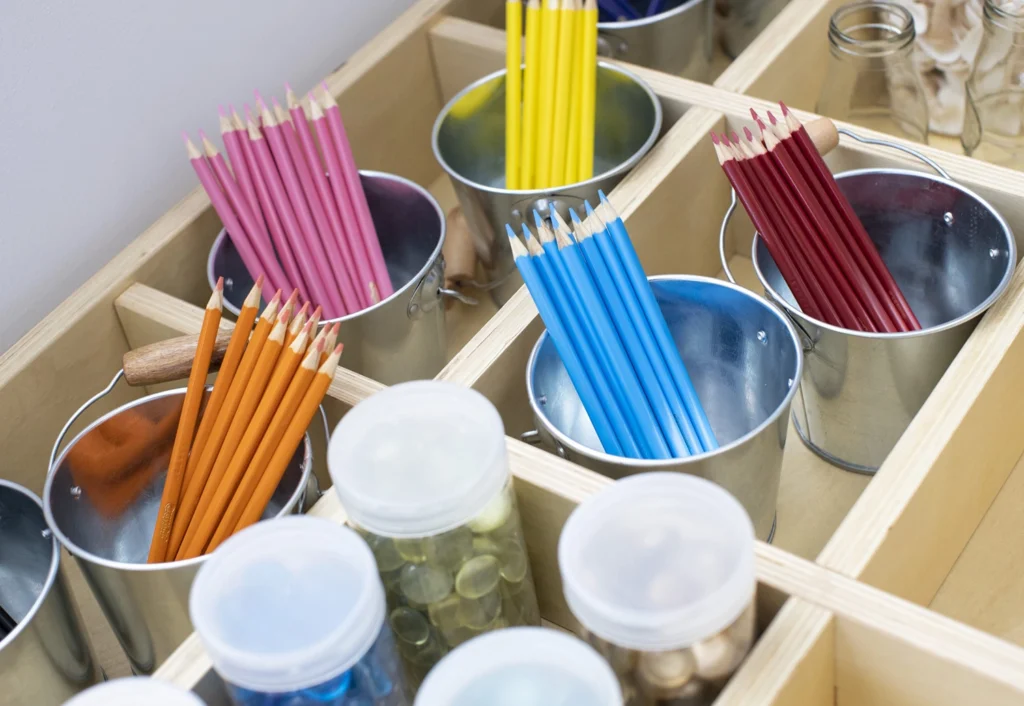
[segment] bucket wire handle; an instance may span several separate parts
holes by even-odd
[[[725,214],[720,227],[719,240],[719,251],[721,263],[725,274],[729,281],[733,284],[738,284],[732,273],[728,263],[725,244],[727,227],[736,208],[738,202],[736,193],[734,189],[731,190],[731,202]]]
[[[842,135],[845,135],[861,143],[887,147],[910,155],[923,162],[942,177],[950,181],[954,181],[952,177],[940,166],[933,160],[920,152],[910,147],[886,140],[865,137],[854,132],[846,128],[838,128],[837,132]]]
[[[84,403],[69,419],[59,433],[57,437],[50,456],[48,469],[52,470],[61,445],[69,429],[91,405],[111,392],[116,385],[124,376],[124,369],[118,371],[118,372],[107,386]]]
[[[306,489],[299,501],[298,506],[298,510],[299,514],[305,514],[323,495],[316,473],[311,470]],[[325,409],[321,403],[318,409],[325,435],[325,447],[329,444],[330,438],[329,424]],[[314,496],[312,502],[308,502],[311,491]]]

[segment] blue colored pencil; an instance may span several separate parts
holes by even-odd
[[[622,451],[607,415],[566,331],[531,256],[509,225],[505,225],[516,265],[538,309],[557,351],[593,425],[604,450],[611,454],[621,455]]]
[[[666,441],[674,457],[684,457],[700,451],[699,441],[694,433],[693,440],[698,446],[692,446],[680,427],[672,405],[659,378],[662,373],[656,366],[661,357],[652,358],[647,351],[654,345],[641,311],[632,294],[632,289],[618,265],[612,250],[611,258],[601,248],[598,240],[584,222],[583,227],[577,230],[576,235],[585,260],[590,268],[594,282],[614,322],[644,389]]]
[[[675,387],[685,406],[686,413],[700,440],[702,449],[707,452],[719,448],[717,440],[672,336],[623,222],[603,192],[599,191],[601,201],[595,218],[603,222],[625,271],[627,274],[656,339],[663,358],[668,367]]]
[[[641,15],[631,4],[629,0],[598,0],[599,8],[604,10],[615,18],[613,21],[619,21],[623,18],[627,20],[639,19]]]
[[[634,433],[645,452],[645,459],[669,459],[672,454],[662,434],[656,417],[644,393],[642,385],[597,290],[578,244],[572,239],[571,232],[563,219],[554,212],[553,217],[557,225],[556,237],[559,254],[565,266],[565,277],[574,298],[586,313],[590,328],[600,347],[607,355],[611,369],[610,376],[615,381],[617,392],[621,395],[620,402],[631,412],[630,419]],[[573,211],[574,220],[578,222],[578,217]]]
[[[646,17],[651,17],[661,12],[664,4],[663,0],[651,0],[648,6],[646,13]]]

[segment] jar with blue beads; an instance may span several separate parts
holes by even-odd
[[[235,706],[406,706],[410,704],[392,634],[386,622],[385,594],[371,549],[356,532],[324,519],[309,517],[289,517],[256,524],[229,538],[209,557],[196,576],[190,595],[191,620]]]

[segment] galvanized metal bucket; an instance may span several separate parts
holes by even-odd
[[[439,114],[433,129],[433,147],[436,158],[449,175],[473,235],[479,261],[487,281],[475,285],[489,290],[499,307],[523,284],[515,266],[504,227],[552,199],[557,200],[567,197],[596,200],[598,190],[611,191],[646,154],[659,138],[662,125],[662,108],[655,93],[635,75],[610,63],[600,62],[598,67],[594,179],[553,189],[514,191],[505,189],[505,70],[496,72],[470,85],[453,98]]]
[[[124,432],[126,415],[143,415],[154,424],[174,430],[184,397],[183,388],[150,395],[125,405],[98,419],[76,436],[58,456],[61,443],[70,426],[90,405],[110,392],[123,375],[122,370],[106,388],[83,405],[67,423],[55,442],[43,495],[45,521],[62,545],[76,558],[94,594],[136,673],[151,674],[192,632],[188,608],[190,585],[205,557],[159,564],[146,563],[161,498],[173,436],[164,444],[154,442],[118,485],[112,487],[86,476],[75,450],[87,449],[99,436],[113,439]],[[312,447],[308,433],[281,481],[262,519],[266,520],[302,510],[311,485]]]
[[[793,414],[794,427],[807,446],[830,463],[855,472],[874,473],[889,454],[974,329],[983,313],[999,299],[1011,280],[1016,262],[1016,245],[1012,231],[1002,217],[982,198],[953,181],[938,165],[912,149],[884,141],[865,139],[847,130],[838,132],[860,141],[887,146],[915,155],[941,175],[897,169],[860,169],[837,174],[836,179],[922,325],[922,330],[905,333],[865,333],[832,326],[802,313],[761,238],[755,234],[752,246],[753,265],[768,299],[782,307],[799,329],[808,363]],[[720,232],[722,260],[727,275],[732,279],[724,249],[725,230],[736,204],[735,193]]]
[[[448,361],[443,297],[452,297],[469,304],[475,304],[474,300],[444,286],[444,261],[442,253],[446,226],[443,212],[431,194],[418,185],[404,178],[379,172],[360,171],[361,180],[395,292],[388,298],[369,308],[325,323],[342,322],[338,341],[345,344],[344,367],[386,384],[434,377]],[[208,257],[207,275],[211,290],[220,275],[225,278],[225,307],[236,315],[254,280],[223,230],[215,241]]]
[[[664,9],[656,15],[627,21],[599,23],[598,52],[604,56],[702,82],[709,81],[714,47],[714,0],[670,0],[662,4]]]
[[[704,477],[724,487],[738,499],[750,515],[759,539],[769,541],[774,533],[776,506],[790,408],[803,367],[802,349],[796,330],[782,312],[760,297],[736,285],[709,278],[693,276],[663,276],[650,278],[652,288],[721,447],[714,451],[680,459],[664,460],[627,459],[605,453],[549,336],[544,332],[534,347],[526,368],[527,394],[538,430],[524,435],[524,440],[541,442],[565,458],[614,479],[648,471],[678,471]]]
[[[28,490],[11,482],[0,480],[0,605],[16,623],[15,627],[0,640],[0,698],[6,706],[32,706],[62,703],[81,690],[95,683],[100,675],[60,567],[60,546],[46,525],[40,499]]]
[[[721,27],[721,36],[723,48],[730,58],[735,59],[767,26],[786,6],[790,0],[719,0],[718,4],[722,14],[719,20]]]

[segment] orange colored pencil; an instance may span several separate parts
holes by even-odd
[[[296,413],[317,372],[318,363],[323,344],[322,340],[309,349],[292,379],[244,474],[242,479],[209,545],[211,551],[233,533],[235,527],[259,483],[289,424]]]
[[[246,347],[251,331],[259,312],[264,277],[261,275],[243,303],[231,338],[218,372],[211,395],[203,412],[190,453],[183,485],[183,496],[188,488],[216,420],[222,407]],[[179,501],[179,513],[183,510]],[[176,546],[170,552],[176,552]],[[179,524],[176,517],[175,525]]]
[[[339,344],[321,366],[305,394],[296,411],[292,414],[287,427],[265,469],[234,530],[236,532],[257,522],[260,518],[268,505],[307,429],[333,380],[344,345]]]
[[[200,405],[204,396],[206,380],[219,327],[223,302],[223,278],[219,278],[207,305],[179,419],[160,504],[160,508],[155,526],[148,559],[148,563],[157,563],[165,561],[186,469],[189,451],[191,447]]]
[[[230,427],[220,448],[215,462],[208,478],[178,554],[178,558],[193,558],[201,555],[213,529],[204,532],[212,503],[224,484],[227,470],[269,382],[281,352],[287,328],[287,315],[283,310],[260,353],[252,374],[232,419]]]
[[[318,366],[322,366],[326,359],[336,346],[340,327],[340,321],[331,327],[324,342],[323,352],[319,361]],[[325,332],[327,329],[325,326]]]
[[[308,313],[310,305],[307,300],[297,314],[290,321],[286,335],[284,346],[287,349],[292,343],[302,330],[307,320]]]
[[[183,545],[188,536],[187,531],[200,503],[201,498],[236,411],[244,394],[277,318],[282,293],[279,289],[264,310],[258,321],[239,364],[220,412],[215,420],[208,440],[197,462],[195,470],[184,493],[175,520],[170,544],[168,550],[168,558],[172,553],[177,561],[183,558],[182,551]]]
[[[253,412],[249,417],[242,436],[233,450],[225,470],[216,486],[206,486],[212,493],[212,499],[202,516],[197,514],[193,521],[199,521],[199,526],[186,551],[189,556],[197,556],[204,553],[242,479],[244,474],[286,391],[291,380],[300,364],[309,341],[310,322],[308,322],[290,347],[284,350],[280,357],[280,363],[275,366]],[[222,456],[218,456],[217,466],[221,465]]]

